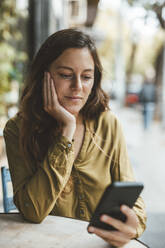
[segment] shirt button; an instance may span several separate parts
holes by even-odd
[[[82,209],[80,209],[80,214],[83,215],[84,215],[84,210]]]
[[[82,200],[83,198],[82,194],[81,196],[80,194],[79,199]]]
[[[75,181],[77,184],[80,184],[80,181],[77,177]]]

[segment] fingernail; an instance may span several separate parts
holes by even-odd
[[[94,232],[94,228],[93,227],[89,227],[89,232]]]
[[[123,211],[127,210],[127,208],[124,204],[121,208],[123,209],[121,210],[125,210]]]
[[[101,215],[101,219],[102,221],[106,221],[107,220],[107,216],[103,215],[102,217]]]

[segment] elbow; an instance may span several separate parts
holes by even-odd
[[[40,216],[30,215],[29,214],[27,215],[23,214],[24,219],[28,221],[29,222],[36,224],[39,224],[44,220],[45,216],[44,217]]]
[[[46,214],[42,214],[36,213],[37,212],[31,209],[30,211],[30,209],[27,211],[28,210],[24,211],[26,210],[21,211],[20,209],[20,211],[22,215],[25,220],[32,223],[39,224],[44,220],[47,215]]]
[[[47,215],[46,213],[39,213],[39,211],[36,211],[36,209],[32,207],[22,207],[18,206],[16,207],[20,210],[19,211],[25,220],[29,222],[39,224],[44,220]]]
[[[19,210],[19,211],[22,215],[25,220],[32,223],[40,224],[45,218],[48,214],[49,214],[50,210],[47,206],[40,205],[37,203],[34,204],[32,201],[23,201],[16,197],[15,198],[15,204]]]

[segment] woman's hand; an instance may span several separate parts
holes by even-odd
[[[121,211],[126,215],[127,219],[125,223],[106,215],[102,215],[101,217],[101,221],[113,226],[114,227],[118,230],[114,231],[110,231],[97,228],[93,227],[90,227],[89,230],[90,232],[94,233],[103,239],[110,244],[114,246],[119,247],[124,245],[130,241],[132,239],[136,237],[136,231],[138,224],[138,219],[134,211],[127,206],[123,205],[121,207]]]
[[[44,99],[44,110],[48,113],[54,118],[63,124],[63,132],[62,134],[68,138],[71,141],[73,137],[76,127],[76,119],[74,115],[73,115],[69,112],[59,103],[55,87],[54,81],[51,77],[50,73],[49,72],[45,72],[44,77],[43,95]]]

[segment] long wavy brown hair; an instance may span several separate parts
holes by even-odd
[[[37,162],[42,162],[55,137],[59,134],[61,127],[57,120],[49,115],[44,109],[43,94],[43,83],[44,73],[49,67],[51,63],[55,60],[68,48],[88,48],[93,58],[95,66],[94,73],[94,84],[90,95],[86,103],[82,109],[81,112],[83,116],[84,120],[90,120],[96,118],[102,112],[108,109],[108,104],[109,98],[105,92],[101,89],[102,67],[93,41],[88,35],[76,29],[64,29],[52,34],[42,45],[32,62],[31,66],[25,85],[20,102],[20,110],[19,115],[21,116],[20,141],[20,146],[25,157],[34,159]]]

